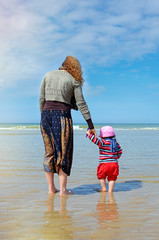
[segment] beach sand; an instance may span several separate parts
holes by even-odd
[[[49,196],[45,176],[43,170],[43,162],[44,148],[42,139],[39,130],[34,131],[0,131],[1,152],[0,157],[0,162],[1,166],[0,171],[0,239],[5,240],[44,240],[51,239],[56,240],[60,239],[87,240],[87,239],[110,240],[158,240],[159,236],[159,193],[158,189],[159,183],[159,159],[158,155],[159,131],[116,131],[117,138],[123,149],[123,154],[119,162],[120,170],[120,174],[115,186],[114,194],[102,193],[97,191],[100,187],[99,183],[96,177],[96,168],[98,164],[98,147],[85,138],[85,131],[74,131],[74,155],[73,166],[71,175],[68,179],[68,188],[74,191],[74,195],[66,197],[60,197],[58,193],[53,196]],[[59,188],[58,177],[59,176],[55,175],[55,181],[58,189]]]

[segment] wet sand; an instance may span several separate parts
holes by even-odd
[[[3,130],[0,134],[1,147],[0,162],[1,166],[0,171],[0,239],[9,240],[21,240],[70,239],[76,240],[97,239],[122,240],[127,239],[140,240],[158,240],[159,236],[159,193],[158,189],[159,183],[158,145],[159,139],[159,131],[133,131],[135,132],[121,131],[117,131],[117,138],[123,148],[123,156],[119,162],[120,168],[120,174],[115,186],[114,194],[102,193],[97,191],[100,187],[99,183],[96,177],[96,168],[98,164],[98,148],[86,139],[83,132],[75,131],[74,136],[74,159],[72,173],[68,180],[68,188],[74,191],[74,195],[66,197],[60,197],[58,193],[53,196],[48,196],[48,192],[46,180],[42,168],[44,149],[40,133],[38,131],[32,132],[20,132],[16,131],[11,133]],[[55,179],[57,187],[59,187],[58,178],[56,174]]]

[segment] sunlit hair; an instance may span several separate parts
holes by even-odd
[[[80,63],[75,57],[71,56],[67,56],[65,60],[62,64],[62,66],[58,69],[61,70],[65,70],[69,72],[76,80],[76,81],[80,81],[82,84],[84,80],[83,81],[82,74],[81,65]]]

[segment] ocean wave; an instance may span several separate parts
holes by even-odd
[[[0,124],[0,131],[40,131],[40,125],[38,124],[15,124],[17,125],[11,124]],[[125,125],[124,127],[121,123],[121,125],[115,126],[112,125],[115,131],[159,131],[159,126],[158,124],[153,126],[145,126],[138,125],[134,126],[130,125],[132,126]],[[87,125],[74,124],[73,127],[74,131],[86,131],[87,129]],[[96,125],[95,123],[95,128],[98,132],[103,125]]]
[[[124,129],[121,125],[121,127],[113,127],[115,131],[159,131],[159,127],[124,127]],[[87,126],[75,125],[74,124],[73,129],[76,131],[80,131],[87,130]],[[100,130],[100,129],[102,126],[95,125],[95,128],[97,131]]]
[[[159,127],[150,127],[152,128],[148,127],[143,127],[137,128],[133,127],[135,128],[114,128],[115,132],[116,130],[119,131],[159,131]]]
[[[4,127],[0,127],[0,130],[8,130],[12,131],[19,130],[40,130],[40,126],[36,125],[28,126],[24,126],[20,125],[18,126],[9,126],[11,127],[8,126]]]
[[[81,127],[78,125],[73,125],[73,130],[77,131],[81,131],[86,129],[82,127]]]
[[[5,131],[5,130],[12,131],[21,130],[23,131],[28,130],[32,131],[30,130],[40,130],[40,126],[39,125],[35,125],[27,126],[20,125],[18,126],[13,126],[7,127],[9,126],[3,127],[5,126],[1,127],[0,126],[0,130]],[[78,131],[87,130],[87,127],[83,126],[75,125],[73,125],[73,130]]]

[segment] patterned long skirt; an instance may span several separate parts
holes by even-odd
[[[69,177],[70,173],[72,164],[73,150],[73,127],[71,115],[70,111],[58,110],[43,110],[41,116],[41,131],[44,142],[45,147],[44,166],[44,171],[46,172],[59,173],[60,167]]]

